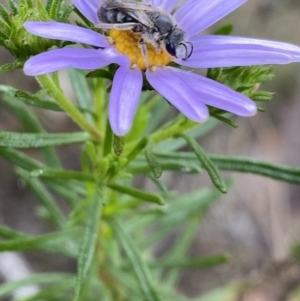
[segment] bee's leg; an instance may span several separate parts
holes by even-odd
[[[144,42],[143,38],[141,38],[138,43],[138,45],[141,50],[142,55],[145,63],[146,68],[148,69],[149,65],[148,67],[148,53],[145,41]]]
[[[161,52],[161,42],[160,41],[156,41],[154,46],[157,53],[160,54]]]
[[[98,26],[103,29],[112,29],[127,30],[131,30],[137,26],[137,23],[113,23],[115,24],[107,23],[100,23]]]

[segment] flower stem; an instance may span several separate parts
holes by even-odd
[[[41,75],[36,78],[39,83],[48,93],[48,94],[54,98],[59,106],[78,124],[78,126],[87,132],[91,135],[94,140],[101,141],[101,136],[97,129],[93,125],[88,122],[82,114],[71,101],[67,99],[67,98],[64,94],[54,82],[49,75]]]

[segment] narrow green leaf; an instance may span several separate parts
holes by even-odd
[[[194,139],[185,134],[182,134],[179,136],[183,137],[192,148],[200,162],[207,171],[210,176],[211,179],[214,184],[222,193],[226,193],[227,191],[226,185],[219,173],[219,171],[217,167],[205,152],[198,144]]]
[[[19,10],[18,7],[13,0],[8,0],[8,3],[12,14],[15,16],[17,15]]]
[[[190,137],[197,138],[203,136],[213,130],[219,123],[219,121],[211,117],[208,121],[203,124],[201,124],[197,127],[186,132]],[[186,145],[186,141],[182,138],[178,137],[176,138],[170,138],[166,140],[155,145],[155,149],[164,152],[170,151],[174,151]]]
[[[152,174],[148,174],[147,177],[152,180],[153,183],[165,194],[169,193],[168,192],[168,189],[164,182],[159,179],[155,178]]]
[[[147,147],[145,150],[145,156],[148,164],[152,171],[153,176],[156,178],[160,178],[162,174],[162,168],[160,164],[156,159],[152,151],[152,149],[151,147]]]
[[[13,281],[0,285],[0,297],[3,298],[14,292],[16,290],[22,287],[30,285],[41,284],[46,284],[60,282],[68,280],[73,280],[74,276],[72,274],[62,273],[36,273],[36,274],[29,276],[26,278],[19,280]]]
[[[190,161],[178,158],[171,158],[162,160],[162,159],[158,160],[163,171],[164,170],[169,170],[190,173],[200,173],[202,172],[202,168],[201,168],[199,163],[197,162],[190,162]],[[151,170],[147,162],[139,157],[131,163],[130,164],[126,170],[130,173],[135,174],[147,174],[152,171]]]
[[[160,231],[143,241],[141,247],[145,249],[150,247],[157,243],[171,233],[180,225],[187,222],[192,223],[194,220],[194,231],[190,231],[190,235],[195,235],[199,219],[204,213],[211,206],[220,198],[221,194],[220,192],[215,190],[213,191],[206,189],[201,189],[185,195],[174,197],[175,196],[170,197],[170,205],[166,213],[153,216],[148,221],[145,219],[141,221],[146,223],[143,226],[139,225],[140,221],[136,224],[138,229],[155,224],[162,231]],[[188,234],[184,234],[172,252],[176,252],[176,256],[181,258],[192,239]],[[132,232],[135,228],[135,225],[131,223],[130,228]]]
[[[53,0],[51,4],[50,10],[49,14],[51,19],[57,20],[58,18],[58,13],[61,5],[63,1],[64,0]]]
[[[190,249],[192,244],[195,240],[195,235],[196,237],[199,227],[199,223],[201,219],[202,214],[199,216],[195,216],[195,218],[191,218],[187,220],[186,225],[184,231],[180,236],[175,243],[172,248],[163,255],[162,259],[174,261],[180,260],[186,257],[187,253]],[[166,285],[170,291],[174,287],[179,279],[181,270],[170,270],[166,278]],[[160,274],[162,274],[162,270]]]
[[[229,255],[225,254],[221,254],[219,255],[203,256],[199,257],[191,258],[164,259],[156,259],[155,261],[149,262],[148,263],[149,268],[154,268],[152,269],[160,268],[162,269],[166,268],[179,269],[194,269],[211,267],[222,264],[227,263],[230,257]],[[129,268],[129,264],[125,264],[121,267],[124,269],[128,269]]]
[[[101,214],[102,202],[99,195],[97,191],[96,191],[91,204],[89,212],[89,217],[88,217],[81,249],[79,254],[78,261],[78,270],[77,281],[75,289],[75,293],[73,301],[77,301],[80,300],[81,293],[86,281],[87,275],[91,268],[92,260],[94,256],[97,241],[99,232],[99,226]]]
[[[24,91],[17,90],[11,87],[9,87],[11,91],[7,91],[7,92],[12,93],[10,92],[15,91],[14,95],[12,96],[15,96],[15,100],[19,100],[28,105],[39,108],[44,109],[60,112],[64,112],[64,111],[58,104],[54,102],[49,100],[43,99],[37,96]],[[94,118],[95,118],[95,113],[89,109],[83,108],[79,106],[75,106],[80,112],[89,114],[90,115]],[[4,87],[8,87],[6,86],[1,86],[0,84],[0,92],[3,88],[4,92],[6,92]]]
[[[233,29],[233,25],[231,24],[224,24],[224,25],[213,33],[216,35],[227,35],[231,34],[231,33]]]
[[[127,165],[137,157],[137,155],[141,153],[148,143],[149,142],[148,138],[145,137],[141,139],[127,155],[126,153],[126,157],[127,161],[123,166],[123,167]]]
[[[22,168],[29,171],[33,169],[42,168],[46,168],[46,166],[40,162],[35,160],[31,158],[25,154],[19,151],[12,149],[0,147],[0,156],[12,164]]]
[[[87,141],[90,137],[88,133],[82,132],[69,133],[49,134],[43,134],[45,133],[39,134],[27,133],[5,132],[0,132],[0,146],[4,147],[21,148],[36,148],[50,146],[71,144],[80,143]]]
[[[63,23],[67,23],[71,14],[74,10],[74,5],[70,4],[72,5],[68,5],[64,12],[59,16],[58,21],[62,22]]]
[[[108,187],[114,190],[122,193],[127,194],[133,197],[146,201],[154,203],[160,205],[164,205],[165,203],[164,199],[159,195],[158,194],[154,194],[141,190],[131,187],[126,186],[122,186],[118,184],[109,184]]]
[[[7,109],[15,115],[23,124],[26,131],[34,133],[44,133],[44,129],[39,121],[32,112],[28,110],[25,106],[19,103],[14,102],[11,97],[5,95],[2,99],[2,101]],[[41,150],[44,156],[44,159],[47,164],[52,167],[59,167],[60,163],[54,149],[50,147],[46,147]]]
[[[50,12],[52,5],[53,0],[47,0],[46,6],[46,10],[49,15],[50,13]]]
[[[50,219],[54,224],[60,228],[64,228],[66,224],[66,219],[56,202],[51,195],[47,190],[43,184],[37,179],[31,179],[27,171],[26,173],[25,171],[18,169],[18,173],[25,181],[41,202],[45,207],[47,210],[50,217]]]
[[[107,155],[111,154],[113,146],[113,139],[114,135],[113,134],[112,129],[111,129],[109,120],[107,120],[106,125],[105,138],[103,148],[103,157],[105,157]]]
[[[4,226],[0,226],[0,237],[7,239],[13,239],[17,238],[24,237],[24,236],[25,235],[20,232],[14,230],[10,228]]]
[[[17,60],[11,63],[8,63],[1,66],[0,67],[0,74],[8,71],[11,70],[23,67],[24,63],[23,61],[17,61]]]
[[[74,92],[76,96],[77,102],[79,106],[85,109],[90,109],[94,107],[89,87],[87,81],[85,77],[79,70],[73,69],[68,69],[68,72],[69,76],[73,89]],[[87,119],[90,123],[94,121],[89,114],[84,114]]]
[[[25,2],[28,8],[33,9],[34,7],[34,5],[33,0],[26,0]]]
[[[279,180],[295,184],[300,184],[300,168],[295,168],[290,166],[284,165],[280,165],[258,160],[252,158],[242,157],[236,157],[213,155],[209,155],[210,159],[217,165],[219,169],[227,171],[235,171],[245,173],[250,173],[260,175]],[[155,152],[156,156],[161,159],[168,158],[175,158],[180,159],[189,160],[191,164],[195,163],[197,159],[194,153],[176,152],[161,153]]]
[[[100,69],[93,71],[89,72],[86,76],[88,78],[104,78],[112,81],[113,79],[113,74],[110,72],[104,69]]]
[[[0,16],[3,20],[9,24],[11,23],[11,21],[8,11],[6,10],[2,4],[0,4]]]
[[[225,116],[220,115],[220,114],[210,112],[212,113],[210,115],[220,121],[234,128],[238,128],[238,124],[230,119],[225,117]]]
[[[140,252],[139,252],[130,236],[125,232],[123,227],[119,223],[116,219],[111,219],[109,222],[113,229],[116,237],[123,248],[128,258],[132,265],[133,269],[135,273],[145,300],[150,301],[161,301],[161,298],[157,294],[151,280],[150,272],[149,272],[148,268],[142,258]]]
[[[78,239],[79,231],[70,230],[66,231],[53,232],[48,234],[34,236],[24,236],[8,240],[0,241],[0,252],[9,251],[20,251],[41,250],[53,253],[57,253],[72,257],[76,256],[78,250],[78,246],[75,239]]]
[[[77,171],[55,169],[53,169],[45,168],[47,169],[40,169],[32,170],[30,174],[31,177],[36,177],[50,179],[72,180],[87,181],[95,182],[95,178],[91,175],[86,173],[84,173]]]
[[[57,282],[54,283],[46,286],[42,286],[35,294],[24,298],[19,299],[15,299],[12,301],[35,301],[48,300],[55,301],[68,300],[70,296],[70,292],[74,287],[76,280],[75,276],[74,278],[70,278],[63,281]]]
[[[17,90],[11,87],[1,86],[0,85],[0,90],[7,93],[12,93],[16,100],[19,100],[23,102],[28,105],[44,109],[47,109],[55,111],[63,112],[63,111],[55,102],[40,98],[35,95],[29,93],[24,91]]]

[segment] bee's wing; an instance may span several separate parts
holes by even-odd
[[[143,4],[134,0],[104,0],[103,3],[103,7],[108,10],[113,9],[123,9],[127,11],[130,10],[152,11],[156,10],[155,9],[148,5]]]
[[[152,28],[154,25],[153,21],[151,20],[147,14],[143,11],[133,10],[129,10],[131,11],[127,11],[128,16],[129,15],[143,25],[149,28]]]

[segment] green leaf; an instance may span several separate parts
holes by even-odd
[[[202,172],[202,168],[201,168],[199,163],[191,162],[190,161],[178,158],[166,158],[162,160],[157,158],[162,170],[169,170],[190,173],[200,173]],[[151,170],[148,164],[143,158],[139,157],[137,159],[130,163],[126,170],[127,171],[133,174],[140,174],[142,173],[147,174],[152,171]]]
[[[154,177],[156,178],[160,178],[162,174],[162,168],[160,164],[156,159],[154,153],[153,155],[152,149],[151,147],[147,147],[145,150],[145,156],[148,164],[151,170]]]
[[[191,137],[196,138],[203,136],[213,130],[219,123],[219,121],[211,117],[208,121],[203,124],[201,124],[197,127],[187,131],[186,133]],[[170,151],[174,151],[180,148],[181,148],[187,144],[185,140],[182,138],[179,137],[175,138],[170,138],[166,140],[155,145],[155,149],[161,151],[165,152]]]
[[[104,69],[97,69],[99,70],[95,70],[90,72],[85,76],[88,78],[102,78],[107,79],[112,81],[113,79],[113,74],[110,72]]]
[[[50,10],[49,14],[51,19],[57,20],[58,18],[58,13],[61,5],[63,1],[64,0],[53,0],[51,4]]]
[[[39,121],[32,112],[31,112],[23,105],[19,103],[14,102],[12,98],[8,96],[3,96],[2,101],[7,109],[11,112],[23,123],[24,127],[28,132],[39,133],[44,133],[44,130],[42,126]],[[41,150],[44,156],[44,159],[47,164],[52,167],[59,167],[60,163],[54,149],[50,147],[46,147]]]
[[[168,235],[173,232],[176,227],[192,220],[195,218],[199,219],[208,208],[220,198],[221,194],[217,191],[213,191],[206,189],[202,189],[185,195],[180,197],[176,197],[176,199],[173,195],[170,199],[168,208],[164,214],[154,215],[142,226],[138,224],[144,220],[137,222],[137,228],[139,229],[142,227],[150,226],[154,224],[161,230],[154,234],[150,237],[143,241],[141,245],[142,248],[148,248],[152,246],[158,242],[163,239]],[[184,244],[184,240],[179,245],[181,251],[181,258],[183,253],[181,248],[185,248],[188,243]],[[129,227],[133,231],[136,226],[132,223]],[[190,232],[194,235],[195,231]],[[197,225],[198,227],[198,220]]]
[[[78,272],[77,279],[73,301],[81,300],[81,296],[82,290],[86,282],[88,273],[92,266],[92,262],[94,255],[97,241],[99,233],[99,226],[101,214],[102,202],[99,195],[97,191],[96,191],[92,201],[92,203],[89,209],[89,217],[88,217],[82,244],[78,259]]]
[[[225,117],[222,115],[217,113],[211,112],[210,115],[220,121],[234,128],[238,128],[238,124],[230,119]]]
[[[25,154],[19,151],[12,149],[0,147],[0,156],[4,158],[6,160],[14,165],[15,165],[29,171],[33,169],[42,168],[46,168],[46,166],[40,162],[35,160],[31,158]]]
[[[159,268],[163,269],[167,268],[174,269],[194,269],[211,267],[227,263],[230,257],[229,255],[225,254],[221,254],[219,255],[203,256],[199,257],[189,258],[182,258],[170,259],[166,258],[162,259],[155,259],[155,261],[148,262],[148,264],[149,268],[154,269]],[[126,264],[125,264],[121,267],[124,269],[128,269],[130,265]]]
[[[11,70],[23,67],[24,63],[23,61],[19,61],[17,60],[11,63],[8,63],[1,66],[0,67],[0,74],[8,71]]]
[[[8,0],[8,2],[11,12],[13,15],[14,16],[16,16],[17,15],[19,10],[18,7],[13,0]]]
[[[68,280],[73,280],[74,276],[72,274],[62,273],[36,273],[36,274],[29,276],[26,278],[19,280],[13,281],[0,285],[0,298],[3,298],[14,292],[16,290],[22,287],[39,284],[47,284],[51,283],[62,282]]]
[[[64,12],[59,16],[58,21],[63,23],[67,23],[72,12],[74,11],[75,7],[75,6],[71,4],[72,5],[68,5]]]
[[[226,185],[219,173],[219,171],[217,167],[205,152],[198,144],[194,139],[185,134],[181,134],[181,138],[182,136],[192,148],[200,162],[207,171],[211,179],[214,184],[222,193],[226,193],[227,191]]]
[[[154,203],[160,205],[164,205],[165,203],[164,199],[160,196],[160,195],[147,192],[131,187],[126,186],[122,186],[118,184],[109,184],[108,187],[114,190],[122,193],[127,194],[135,198]]]
[[[225,24],[213,33],[216,35],[227,35],[231,34],[231,33],[233,30],[233,25],[231,24]]]
[[[161,301],[161,298],[157,294],[152,283],[150,273],[147,267],[133,241],[129,235],[125,232],[123,227],[119,223],[116,219],[110,219],[109,222],[113,229],[115,235],[120,244],[123,248],[128,258],[132,265],[133,269],[135,273],[145,300],[150,301]]]
[[[64,111],[58,104],[54,102],[49,100],[43,99],[37,96],[24,91],[17,90],[11,87],[0,85],[0,91],[2,91],[10,94],[14,91],[13,95],[15,100],[21,101],[27,105],[43,109],[55,111],[60,112],[64,112]],[[95,113],[89,109],[83,108],[79,106],[75,106],[80,112],[89,114],[90,115],[94,118],[95,117]],[[11,89],[6,89],[9,88]]]
[[[47,0],[46,6],[46,10],[49,15],[50,13],[50,12],[52,5],[53,0]]]
[[[37,179],[31,179],[28,173],[22,170],[18,170],[18,174],[22,177],[32,190],[40,201],[45,207],[47,210],[50,217],[50,219],[54,224],[60,228],[64,228],[66,224],[66,219],[65,217],[56,203],[56,202],[51,195],[47,190],[43,184]]]
[[[80,143],[87,141],[90,137],[88,133],[82,132],[69,133],[49,134],[43,133],[41,134],[27,133],[5,132],[1,131],[0,134],[0,146],[4,147],[21,148],[37,148],[49,146],[62,145]]]
[[[0,16],[3,20],[9,24],[11,23],[11,19],[8,12],[1,3],[0,6]]]
[[[85,77],[79,70],[73,69],[68,69],[68,71],[69,76],[73,89],[73,90],[76,96],[77,102],[79,106],[85,109],[89,109],[93,108],[93,104],[91,95],[89,87],[87,81]],[[84,114],[88,121],[93,122],[93,121],[92,117],[88,114]]]
[[[90,174],[79,172],[77,171],[54,169],[45,168],[47,169],[40,169],[32,170],[30,174],[32,178],[33,177],[36,177],[50,179],[75,180],[84,181],[90,181],[94,182],[95,178]]]
[[[285,165],[280,165],[258,160],[252,158],[242,157],[236,157],[213,155],[209,155],[210,159],[216,164],[219,169],[227,171],[234,171],[246,173],[250,173],[264,176],[275,179],[295,184],[300,184],[300,168],[296,168]],[[161,153],[155,152],[156,156],[161,159],[168,158],[174,158],[186,160],[189,160],[190,164],[197,162],[197,159],[194,153],[176,152]]]
[[[0,226],[0,237],[7,239],[13,239],[17,238],[24,237],[24,236],[25,235],[20,232],[14,230],[10,228],[4,226]]]
[[[68,230],[66,231],[53,232],[49,234],[40,235],[36,236],[24,236],[8,240],[0,241],[0,252],[9,251],[20,251],[41,250],[53,253],[57,253],[72,257],[76,256],[78,247],[75,239],[78,239],[79,232],[74,230]]]
[[[44,99],[42,99],[37,96],[24,91],[17,90],[11,87],[3,86],[4,85],[0,86],[0,91],[2,91],[6,93],[8,93],[12,96],[14,96],[16,100],[21,101],[28,105],[39,108],[51,110],[60,112],[64,112],[63,111],[55,102]]]

